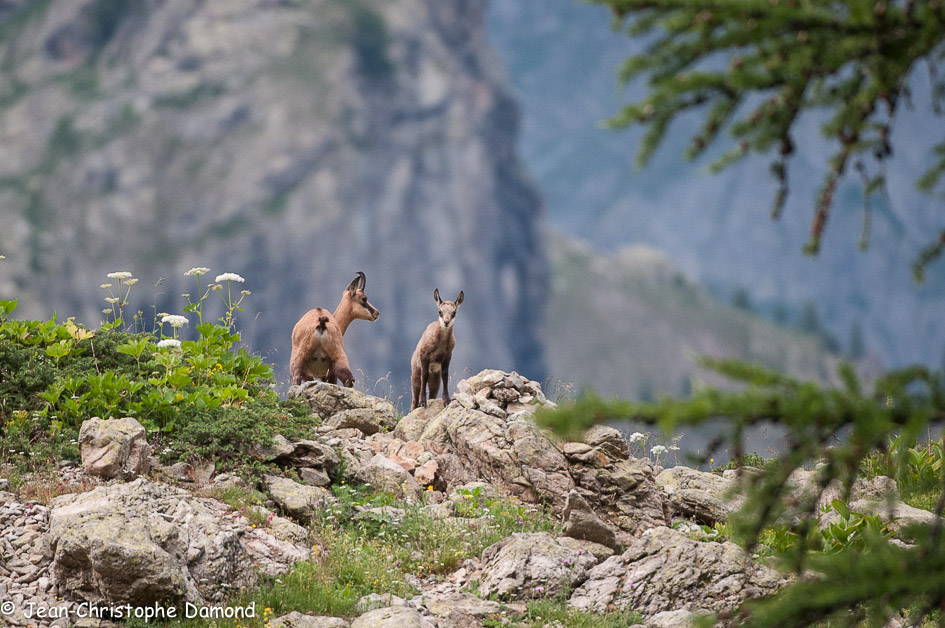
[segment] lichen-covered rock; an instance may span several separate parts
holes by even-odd
[[[590,569],[598,562],[592,553],[579,551],[561,544],[549,532],[533,533],[516,533],[486,548],[482,555],[482,574],[479,585],[479,593],[484,597],[494,595],[501,599],[540,599],[553,598],[566,592],[584,580]]]
[[[392,493],[398,498],[413,501],[418,500],[422,491],[421,487],[411,474],[402,466],[380,453],[372,457],[369,462],[361,467],[356,476],[358,480],[371,486],[374,491],[380,491]]]
[[[546,399],[538,383],[527,379],[515,372],[508,373],[493,369],[488,369],[457,383],[456,392],[453,398],[458,404],[468,409],[475,409],[487,414],[501,418],[521,412],[532,413],[539,406],[553,407],[556,405]]]
[[[393,430],[396,425],[396,409],[390,402],[353,389],[317,381],[310,381],[290,388],[287,394],[289,398],[299,397],[307,403],[313,412],[329,424],[339,429],[356,428],[368,436],[382,430]]]
[[[393,606],[370,611],[356,618],[351,624],[351,628],[435,628],[434,624],[429,620],[421,615],[417,610],[404,606]]]
[[[612,606],[621,609],[633,608],[648,617],[661,612],[684,608],[717,612],[733,610],[746,600],[774,593],[785,583],[784,577],[775,570],[755,562],[734,543],[698,542],[670,528],[658,527],[649,530],[622,555],[612,557],[590,570],[585,582],[576,589],[569,600],[571,606],[583,611],[603,612]]]
[[[487,481],[504,493],[533,503],[546,499],[559,512],[563,509],[567,493],[574,487],[565,457],[554,443],[540,431],[527,416],[497,417],[466,407],[454,402],[430,421],[419,440],[425,447],[442,453],[437,459],[440,475],[450,488],[473,481]]]
[[[481,599],[473,595],[462,593],[427,594],[423,599],[423,604],[430,615],[436,619],[440,628],[457,628],[471,626],[482,626],[484,621],[489,620],[500,622],[503,615],[503,606],[495,601]]]
[[[60,496],[54,499],[50,510],[49,546],[53,554],[52,570],[62,596],[96,603],[141,605],[187,601],[198,603],[221,601],[232,588],[256,585],[256,566],[252,551],[243,544],[243,535],[272,542],[272,547],[297,550],[296,561],[309,557],[305,550],[275,539],[262,530],[252,530],[244,518],[230,511],[216,500],[195,498],[186,491],[141,478],[129,483],[98,487],[90,492]],[[273,555],[272,559],[285,560],[281,555]]]
[[[629,448],[627,441],[619,431],[612,427],[604,425],[595,425],[587,430],[584,435],[584,442],[600,451],[613,459],[629,459],[630,455]]]
[[[566,505],[562,517],[564,521],[562,532],[563,536],[589,541],[610,548],[616,552],[622,551],[623,547],[617,539],[615,531],[609,526],[593,511],[588,503],[576,490],[571,490],[568,495]]]
[[[795,514],[794,507],[798,508],[801,513],[811,511],[810,502],[816,499],[816,509],[828,508],[833,501],[842,497],[843,488],[840,482],[836,480],[829,483],[825,489],[821,489],[821,474],[827,472],[826,468],[819,466],[812,470],[800,468],[794,470],[789,479],[788,487],[790,491],[786,498],[786,504],[789,508],[789,516]],[[898,501],[899,497],[897,484],[894,480],[885,476],[877,476],[868,480],[858,478],[851,488],[850,501],[865,499]]]
[[[254,506],[252,509],[256,515],[266,519],[266,528],[269,533],[277,538],[295,543],[305,543],[308,537],[308,531],[303,527],[283,517],[277,515],[273,512],[261,506]]]
[[[83,466],[86,473],[106,479],[118,478],[129,479],[149,472],[151,449],[146,439],[146,430],[138,421],[131,417],[103,420],[97,416],[83,422],[79,435],[80,452]]]
[[[284,477],[269,475],[264,478],[267,493],[273,501],[281,507],[286,514],[302,521],[308,521],[319,510],[336,501],[334,497],[328,490],[321,487],[304,485]]]
[[[394,431],[394,436],[404,441],[417,441],[423,432],[426,426],[433,417],[444,409],[444,405],[442,399],[429,400],[426,407],[418,407],[403,417],[398,421]]]
[[[355,612],[361,614],[365,613],[372,610],[396,606],[405,606],[406,602],[404,599],[392,594],[387,594],[371,593],[360,598],[355,607]]]
[[[646,628],[691,628],[695,623],[699,616],[686,609],[679,609],[671,611],[664,611],[650,617],[645,624]]]
[[[438,478],[439,464],[434,460],[429,460],[414,471],[414,477],[415,479],[421,487],[436,487]]]
[[[738,510],[744,502],[744,498],[736,493],[737,486],[736,482],[711,473],[704,472],[681,466],[678,466],[665,470],[655,478],[656,483],[662,488],[675,512],[680,515],[708,525],[725,521],[730,514]]]
[[[616,461],[605,467],[594,465],[572,464],[570,471],[579,491],[597,508],[597,513],[607,522],[618,530],[618,539],[624,546],[628,546],[647,529],[671,523],[669,505],[654,480],[653,468],[647,460],[631,458]]]
[[[271,620],[268,625],[272,628],[349,628],[349,622],[341,618],[335,617],[306,615],[296,611],[290,613]]]
[[[334,472],[341,462],[339,455],[328,445],[312,440],[301,440],[291,444],[292,450],[276,457],[275,461],[282,465],[295,468],[314,468],[319,469],[330,475]]]

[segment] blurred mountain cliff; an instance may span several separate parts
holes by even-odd
[[[382,314],[376,323],[356,322],[345,336],[352,364],[369,381],[383,379],[406,388],[410,354],[423,328],[436,317],[433,288],[446,295],[466,294],[454,364],[519,370],[536,380],[547,375],[541,338],[549,269],[538,224],[542,205],[515,152],[518,111],[494,69],[499,65],[485,41],[483,2],[462,0],[42,0],[5,2],[0,6],[0,250],[7,256],[0,277],[0,293],[20,299],[20,317],[72,316],[93,326],[101,320],[105,294],[99,287],[108,271],[132,271],[142,282],[134,288],[134,304],[149,322],[157,311],[179,312],[197,284],[182,274],[195,265],[242,275],[252,295],[237,322],[246,343],[277,365],[277,377],[286,379],[290,329],[311,306],[333,309],[357,270],[367,273],[367,295]]]

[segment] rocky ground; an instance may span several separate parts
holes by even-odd
[[[184,467],[161,467],[133,419],[88,422],[81,434],[83,468],[60,465],[64,484],[91,489],[57,496],[47,506],[0,491],[0,579],[1,621],[14,626],[110,625],[105,620],[84,617],[94,605],[143,609],[188,604],[198,607],[221,605],[236,591],[253,589],[263,577],[280,577],[321,549],[306,525],[328,513],[338,500],[327,487],[335,482],[362,483],[393,495],[397,503],[367,513],[393,522],[405,516],[405,508],[417,508],[459,531],[481,523],[463,504],[470,495],[521,504],[544,504],[559,522],[552,531],[518,532],[506,536],[449,573],[409,579],[411,596],[371,595],[359,601],[357,617],[320,617],[297,612],[271,619],[272,626],[468,628],[516,622],[532,600],[565,600],[572,609],[604,613],[632,608],[648,626],[688,626],[695,613],[733,611],[743,600],[775,592],[787,579],[734,544],[697,538],[679,521],[722,522],[737,504],[734,475],[719,476],[681,467],[665,470],[631,456],[625,439],[615,429],[599,426],[588,431],[582,442],[557,442],[538,429],[530,418],[537,407],[548,404],[538,385],[514,373],[486,370],[460,383],[449,407],[438,401],[399,419],[391,403],[350,389],[313,382],[291,389],[290,396],[302,398],[322,421],[308,439],[292,442],[280,436],[256,453],[284,473],[265,475],[255,488],[236,475],[213,476]],[[895,494],[894,482],[881,478],[855,488],[853,497],[862,509],[906,519],[933,516],[888,499]],[[267,506],[241,512],[207,495],[227,489],[263,490]],[[795,478],[799,493],[814,483],[810,472]]]

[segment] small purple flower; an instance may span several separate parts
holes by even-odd
[[[544,587],[541,585],[537,585],[535,588],[535,592],[540,592],[544,590]]]

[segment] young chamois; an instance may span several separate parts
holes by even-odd
[[[465,297],[462,290],[455,301],[441,301],[437,288],[434,292],[434,298],[439,310],[438,320],[429,324],[422,335],[411,358],[412,410],[420,406],[426,406],[427,400],[436,398],[442,379],[444,405],[450,403],[448,389],[449,367],[455,342],[453,334],[453,324],[456,312]]]
[[[294,385],[318,378],[333,385],[340,379],[344,386],[352,388],[354,380],[345,351],[343,336],[349,324],[355,319],[376,321],[380,313],[369,303],[364,291],[366,280],[363,272],[357,272],[358,276],[346,288],[334,313],[322,308],[311,309],[296,323],[292,333],[292,347],[290,361],[290,374]]]

